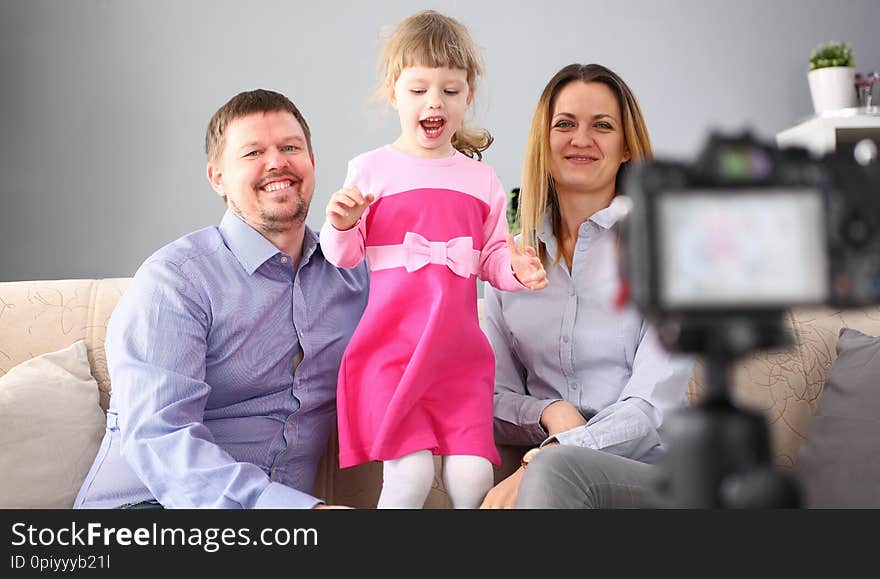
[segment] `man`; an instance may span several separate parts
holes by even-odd
[[[309,494],[335,418],[336,381],[341,356],[364,309],[369,278],[365,266],[350,270],[337,269],[325,261],[315,233],[304,224],[314,188],[314,159],[308,125],[294,104],[283,95],[262,89],[238,94],[216,112],[206,134],[207,178],[228,206],[220,225],[193,232],[160,249],[141,266],[110,319],[105,350],[113,388],[106,433],[97,457],[75,501],[75,508],[99,508],[156,506],[186,508],[310,508],[324,505]]]

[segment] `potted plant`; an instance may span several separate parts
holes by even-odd
[[[854,85],[855,63],[851,47],[847,43],[830,42],[817,46],[812,53],[809,60],[808,80],[813,104],[816,114],[821,114],[826,112],[855,106],[855,92]]]

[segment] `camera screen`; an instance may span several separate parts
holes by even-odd
[[[824,302],[828,294],[828,273],[825,216],[821,195],[818,190],[758,189],[729,191],[715,190],[676,192],[664,192],[657,200],[660,302],[665,308],[742,308],[780,305],[811,304]]]

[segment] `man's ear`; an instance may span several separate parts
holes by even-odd
[[[225,194],[223,186],[223,174],[220,168],[211,162],[208,162],[207,167],[207,177],[212,187],[218,195],[225,198]]]

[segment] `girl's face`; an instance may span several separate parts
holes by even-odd
[[[612,90],[604,83],[574,81],[565,86],[557,95],[551,114],[549,139],[550,149],[550,170],[559,193],[579,191],[613,195],[616,177],[621,164],[629,160],[630,156],[625,144],[620,107]]]
[[[414,156],[440,158],[453,155],[452,138],[461,125],[472,96],[467,80],[467,70],[460,69],[413,66],[402,70],[394,86],[391,104],[398,111],[402,133],[395,143],[397,148]]]

